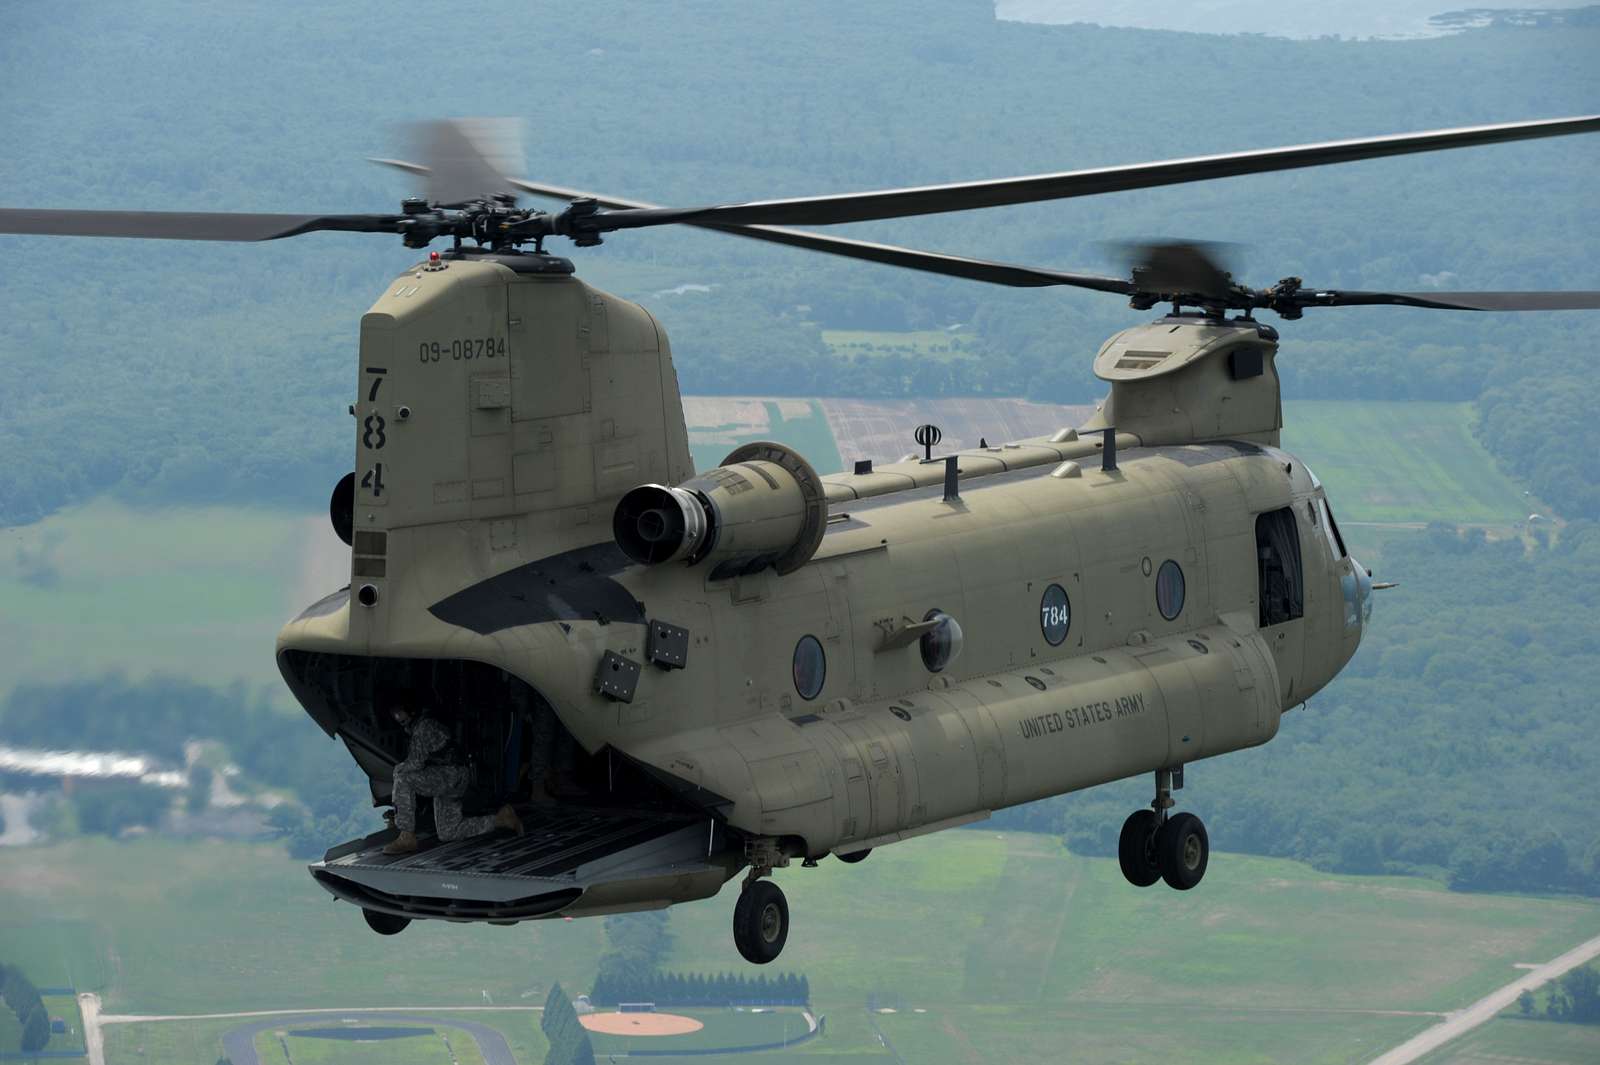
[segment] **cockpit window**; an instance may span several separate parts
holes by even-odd
[[[1336,548],[1336,555],[1341,558],[1349,555],[1331,510],[1331,506],[1324,497],[1321,501],[1322,509],[1326,519],[1326,526],[1331,532]]]
[[[1256,522],[1259,592],[1259,624],[1263,628],[1303,617],[1304,589],[1301,553],[1293,508],[1286,507],[1258,515]]]
[[[1317,498],[1311,506],[1313,521],[1320,528],[1332,558],[1336,560],[1345,556],[1343,544],[1332,518],[1331,510],[1324,498]]]

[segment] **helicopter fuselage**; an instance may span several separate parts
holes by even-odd
[[[1357,648],[1371,584],[1340,541],[1320,484],[1302,463],[1277,448],[1276,376],[1255,364],[1236,374],[1226,346],[1256,331],[1212,322],[1189,326],[1198,353],[1173,357],[1172,374],[1203,378],[1244,431],[1193,441],[1193,414],[1147,396],[1171,382],[1140,379],[1121,387],[1085,431],[956,453],[948,485],[945,461],[904,461],[821,478],[827,497],[826,529],[794,567],[634,562],[611,536],[610,513],[626,490],[647,481],[685,482],[692,472],[666,336],[643,309],[591,289],[544,262],[437,261],[401,275],[362,321],[351,587],[310,608],[279,635],[279,660],[290,686],[319,724],[348,743],[382,802],[397,750],[381,704],[419,663],[481,663],[518,680],[586,755],[624,758],[725,828],[722,878],[734,874],[756,840],[781,859],[860,851],[1027,802],[1260,744],[1276,734],[1281,713],[1327,684]],[[722,880],[704,877],[680,887],[606,895],[610,908],[702,897]],[[705,473],[732,491],[766,492],[757,463]],[[440,712],[465,727],[494,708],[464,697]],[[446,699],[438,684],[410,698]],[[1101,356],[1128,362],[1113,343]]]

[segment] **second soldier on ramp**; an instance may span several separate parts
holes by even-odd
[[[452,841],[481,835],[499,828],[522,834],[523,825],[511,805],[503,805],[495,814],[464,818],[461,800],[468,788],[469,773],[450,734],[439,722],[405,704],[394,708],[393,716],[409,735],[406,759],[393,767],[394,820],[400,834],[382,850],[388,855],[412,853],[419,848],[415,832],[416,802],[419,795],[433,798],[436,831],[439,840]]]

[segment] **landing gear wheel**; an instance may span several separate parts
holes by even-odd
[[[741,893],[734,912],[733,925],[735,943],[741,955],[752,964],[766,964],[776,959],[783,949],[789,930],[789,911],[785,897],[777,885],[769,881],[759,880],[747,885]]]
[[[362,914],[369,927],[375,932],[381,935],[388,936],[396,935],[410,925],[412,919],[363,908]]]
[[[850,864],[858,863],[866,859],[871,854],[871,848],[867,848],[861,850],[835,855],[841,861]]]
[[[1154,847],[1162,878],[1169,886],[1178,890],[1188,890],[1199,884],[1207,868],[1209,853],[1209,840],[1204,826],[1199,817],[1191,813],[1180,813],[1170,817],[1161,827],[1157,835]]]
[[[1119,837],[1118,854],[1121,870],[1128,882],[1138,887],[1148,887],[1157,882],[1162,875],[1156,852],[1156,838],[1161,825],[1154,810],[1142,809],[1134,812],[1125,821]]]

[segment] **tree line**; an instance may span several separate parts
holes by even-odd
[[[771,976],[760,974],[753,977],[730,972],[709,975],[697,973],[669,972],[624,973],[613,971],[597,977],[590,999],[597,1005],[615,1005],[625,1002],[647,1002],[675,1006],[732,1006],[736,1005],[803,1006],[810,1001],[809,981],[803,974],[787,973]]]
[[[20,1026],[19,1050],[25,1053],[44,1049],[50,1040],[50,1018],[38,990],[17,967],[0,963],[0,998],[15,1015]]]
[[[548,993],[541,1021],[541,1027],[549,1046],[544,1065],[594,1065],[595,1058],[591,1039],[587,1029],[582,1026],[572,1002],[560,984],[556,982]]]
[[[1576,1024],[1600,1024],[1600,970],[1591,964],[1570,970],[1542,991],[1543,1007],[1539,1008],[1535,995],[1525,989],[1517,999],[1521,1016]]]

